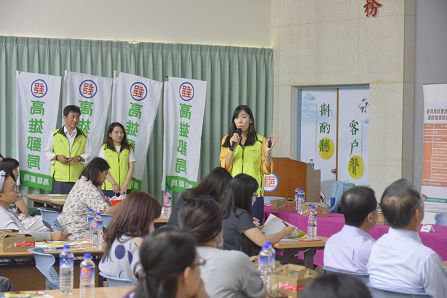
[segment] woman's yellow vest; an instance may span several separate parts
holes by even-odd
[[[118,153],[113,149],[109,149],[105,143],[103,147],[105,158],[109,165],[110,166],[109,173],[113,178],[117,184],[120,189],[124,183],[128,174],[129,166],[129,149],[123,149]],[[108,190],[114,190],[111,184],[107,179],[104,184],[103,189]],[[128,189],[131,189],[131,184],[129,182]]]

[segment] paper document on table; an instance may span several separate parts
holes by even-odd
[[[279,232],[286,226],[296,227],[289,223],[274,215],[275,214],[270,214],[266,221],[265,222],[262,228],[262,231],[267,235],[273,234]]]

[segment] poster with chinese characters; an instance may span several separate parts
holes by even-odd
[[[80,73],[65,71],[63,91],[64,95],[63,100],[64,105],[62,109],[67,105],[76,105],[80,107],[81,113],[80,119],[78,127],[88,135],[88,143],[93,156],[97,156],[99,152],[100,147],[103,143],[107,117],[107,113],[111,99],[112,85],[112,79]]]
[[[134,192],[140,190],[145,169],[147,153],[150,143],[153,127],[161,97],[162,91],[163,83],[145,78],[143,77],[125,73],[119,73],[113,80],[112,109],[111,118],[111,122],[120,122],[125,128],[129,144],[134,148],[136,161],[134,174],[131,183],[131,188]]]
[[[424,101],[424,120],[423,143],[423,155],[422,180],[421,193],[427,196],[426,211],[439,212],[447,212],[447,84],[423,85]]]
[[[336,146],[337,128],[337,124],[336,120],[337,114],[337,93],[335,88],[323,88],[319,89],[303,89],[301,100],[301,136],[300,161],[308,163],[314,163],[315,169],[321,170],[321,182],[335,180],[335,174],[333,171],[336,167],[336,158],[337,150]]]
[[[164,83],[164,141],[163,174],[162,189],[176,192],[180,192],[196,185],[197,181],[200,159],[201,141],[207,82],[197,80],[169,77]]]
[[[17,72],[16,79],[16,118],[17,136],[17,155],[20,162],[20,179],[22,185],[45,190],[52,190],[52,180],[50,174],[50,161],[44,157],[42,144],[46,144],[48,137],[56,126],[57,119],[54,115],[58,115],[61,83],[61,77],[41,74],[22,72]]]
[[[369,105],[369,91],[368,87],[356,87],[350,88],[339,88],[338,142],[338,163],[337,168],[339,181],[348,181],[358,185],[366,185],[368,182],[368,149]]]

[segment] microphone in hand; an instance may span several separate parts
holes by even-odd
[[[235,142],[231,142],[229,150],[230,149],[232,151],[234,151],[235,146],[236,148],[237,143]],[[242,130],[241,128],[237,128],[235,132],[238,136],[240,138],[241,138]]]

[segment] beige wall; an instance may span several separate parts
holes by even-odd
[[[26,36],[104,40],[143,41],[177,43],[183,43],[261,47],[270,47],[270,0],[119,0],[76,0],[72,1],[64,0],[0,0],[0,35]]]
[[[370,127],[368,143],[369,147],[369,182],[379,197],[386,186],[402,176],[412,178],[413,127],[411,123],[413,118],[414,88],[414,62],[415,4],[414,0],[397,0],[379,1],[384,4],[376,18],[366,17],[363,12],[364,1],[354,0],[273,0],[271,4],[271,28],[275,67],[275,85],[273,126],[275,132],[279,135],[281,144],[276,151],[276,156],[295,157],[295,114],[296,104],[292,86],[318,86],[348,84],[370,84]]]

